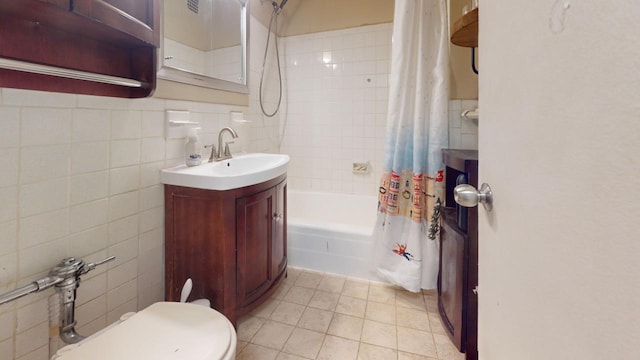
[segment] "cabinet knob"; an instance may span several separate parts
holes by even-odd
[[[463,184],[459,185],[454,188],[454,199],[457,204],[466,207],[474,207],[481,203],[487,211],[491,211],[493,200],[491,188],[488,184],[484,183],[481,186],[479,191],[471,185],[467,184]]]

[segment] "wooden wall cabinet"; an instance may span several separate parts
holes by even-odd
[[[443,154],[443,161],[445,165],[446,193],[445,205],[441,212],[440,265],[438,280],[438,308],[445,330],[458,350],[465,353],[466,360],[474,360],[478,359],[477,346],[477,296],[475,292],[478,284],[478,254],[477,207],[465,208],[456,205],[453,194],[459,175],[465,177],[467,183],[477,188],[478,178],[478,152],[474,150],[464,150],[444,149]]]
[[[249,312],[269,297],[286,274],[286,174],[275,179],[259,184],[234,190],[220,191],[198,189],[169,185],[165,185],[165,296],[167,301],[179,301],[182,287],[187,278],[193,279],[193,288],[190,299],[205,298],[210,300],[213,308],[227,316],[234,324],[239,317]]]
[[[0,58],[130,79],[143,83],[142,87],[129,87],[14,70],[0,69],[0,87],[7,87],[60,92],[134,98],[150,96],[155,89],[157,65],[156,49],[160,42],[160,0],[0,0]]]

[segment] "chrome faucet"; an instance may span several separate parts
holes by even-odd
[[[224,145],[224,151],[222,146],[223,140],[223,136],[225,132],[229,132],[234,139],[238,137],[238,135],[236,131],[230,127],[226,127],[220,130],[218,138],[218,143],[217,152],[214,144],[205,146],[205,148],[210,148],[212,149],[210,157],[209,162],[226,160],[231,158],[232,156],[230,152],[229,145],[233,143],[233,141],[225,142]]]

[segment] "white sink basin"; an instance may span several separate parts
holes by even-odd
[[[282,154],[253,153],[234,156],[230,159],[212,163],[206,162],[198,166],[190,167],[184,165],[161,170],[161,182],[165,184],[204,189],[217,190],[226,190],[239,188],[267,181],[286,173],[290,156]]]

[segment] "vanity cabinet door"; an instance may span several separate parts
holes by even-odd
[[[272,257],[273,253],[274,215],[276,208],[276,188],[271,188],[261,192],[236,199],[236,214],[237,286],[238,306],[243,307],[249,305],[269,289],[278,274],[273,272]]]
[[[465,352],[465,328],[463,318],[464,308],[464,293],[467,277],[466,272],[467,268],[466,263],[468,259],[467,252],[467,236],[459,229],[455,223],[455,214],[447,209],[442,212],[441,243],[440,250],[440,265],[438,290],[439,310],[444,327],[450,336],[452,341],[461,352]]]
[[[286,195],[287,185],[286,180],[276,186],[277,204],[275,213],[273,217],[274,227],[274,232],[272,246],[272,271],[275,277],[276,277],[284,271],[287,263],[286,250],[286,200]]]
[[[159,46],[159,0],[73,0],[72,11],[103,23],[110,27],[135,37],[147,43],[155,46]]]

